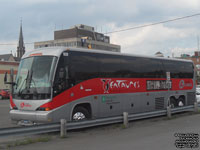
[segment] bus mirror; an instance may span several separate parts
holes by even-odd
[[[8,82],[7,77],[8,73],[6,71],[4,78],[4,84],[11,84],[12,86],[16,84],[17,83],[13,82],[13,76],[11,76],[11,82]],[[11,73],[12,75],[12,70]]]
[[[6,71],[4,78],[4,84],[8,83],[7,82],[7,73]]]

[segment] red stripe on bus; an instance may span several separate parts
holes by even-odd
[[[156,85],[148,85],[151,89],[151,86],[152,86],[159,89],[153,90],[147,90],[147,85],[147,81],[166,81],[166,79],[144,78],[132,78],[134,79],[128,78],[94,78],[96,79],[91,79],[80,83],[69,89],[54,97],[52,101],[41,106],[39,107],[47,107],[51,109],[54,109],[66,104],[84,97],[95,95],[110,94],[117,94],[132,93],[151,92],[155,92],[166,91],[169,89],[160,89],[156,86],[164,86],[162,85],[158,85],[161,84],[157,82],[153,82],[149,84],[154,84]],[[191,79],[171,79],[172,85],[170,91],[188,90],[192,90],[193,88],[193,80]]]

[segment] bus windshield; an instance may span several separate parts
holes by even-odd
[[[13,93],[13,98],[18,99],[39,99],[46,99],[50,98],[51,94],[52,77],[54,72],[56,61],[57,63],[57,57],[49,56],[36,56],[32,57],[29,57],[22,60],[21,60],[16,79],[16,85],[14,86]]]

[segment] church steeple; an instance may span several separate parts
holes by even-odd
[[[22,25],[22,19],[21,21],[20,28],[20,32],[18,45],[17,50],[17,57],[20,58],[22,57],[25,52],[25,48],[23,38]]]

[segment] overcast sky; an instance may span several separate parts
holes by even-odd
[[[18,42],[21,17],[23,21],[23,34],[25,43],[40,41],[53,40],[54,30],[66,29],[76,24],[83,24],[95,27],[98,32],[109,32],[133,27],[185,16],[200,13],[200,0],[98,0],[21,0],[0,0],[0,54],[3,54],[12,52],[16,52],[17,45],[1,45],[9,43],[14,44]],[[150,55],[154,55],[158,51],[162,52],[165,56],[172,56],[172,52],[176,57],[183,53],[193,54],[194,51],[198,49],[197,38],[200,34],[200,16],[196,16],[191,18],[144,28],[109,34],[111,38],[111,43],[121,45],[121,51],[126,53]],[[26,44],[26,51],[29,51],[33,49],[33,44]]]

